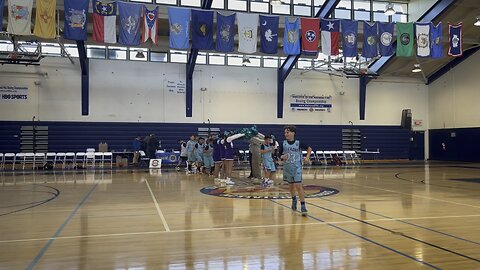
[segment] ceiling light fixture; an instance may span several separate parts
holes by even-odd
[[[476,23],[475,21],[474,26],[480,27],[480,16],[478,17],[476,17]]]
[[[145,58],[145,56],[142,50],[137,50],[137,54],[136,54],[135,58]]]
[[[385,13],[385,15],[390,16],[394,15],[396,13],[394,9],[394,7],[392,3],[388,3],[386,6]]]
[[[421,66],[420,68],[420,64],[414,64],[414,68],[412,70],[413,73],[418,73],[422,71]]]

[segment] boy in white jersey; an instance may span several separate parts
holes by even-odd
[[[301,210],[303,217],[308,214],[305,203],[304,192],[302,181],[302,149],[306,149],[307,153],[306,157],[303,160],[304,163],[309,163],[312,149],[298,140],[295,140],[296,130],[296,126],[285,126],[284,129],[285,138],[286,138],[280,146],[279,153],[280,157],[283,161],[283,177],[284,181],[288,182],[291,196],[292,198],[292,210],[297,211],[297,198],[294,191],[297,191],[301,204]]]

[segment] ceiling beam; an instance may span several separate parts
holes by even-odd
[[[186,117],[192,117],[193,113],[193,74],[199,50],[197,49],[192,48],[189,55],[188,60],[186,64]],[[203,0],[201,8],[205,10],[210,10],[213,0]]]

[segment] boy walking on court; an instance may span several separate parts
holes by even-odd
[[[304,163],[310,163],[311,147],[295,139],[296,131],[296,126],[285,126],[284,129],[285,139],[280,146],[279,153],[280,157],[283,161],[283,180],[289,183],[289,187],[292,200],[292,210],[297,211],[297,197],[295,194],[295,190],[298,194],[301,205],[301,212],[303,216],[306,216],[308,212],[306,208],[302,180],[302,149],[306,149],[307,154],[303,161]]]
[[[262,161],[265,173],[265,178],[262,183],[263,187],[264,186],[272,185],[274,183],[273,178],[276,170],[272,155],[274,150],[274,148],[271,144],[271,136],[267,135],[264,138],[264,144],[262,144],[260,148],[260,152],[262,157]]]

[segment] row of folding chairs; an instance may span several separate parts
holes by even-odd
[[[324,164],[325,165],[329,164],[334,158],[336,156],[342,160],[345,164],[360,164],[360,158],[355,151],[351,150],[339,150],[337,151],[315,151],[315,155],[314,159]],[[305,152],[306,155],[306,151],[302,151]]]
[[[113,154],[110,152],[63,152],[34,153],[28,152],[26,153],[0,153],[0,170],[5,170],[7,166],[11,166],[11,170],[15,170],[18,166],[23,170],[31,165],[31,169],[35,170],[40,166],[45,166],[45,164],[52,164],[54,169],[61,165],[62,170],[70,166],[73,168],[85,168],[90,167],[95,168],[98,164],[102,167],[109,164],[111,169],[113,165]]]

